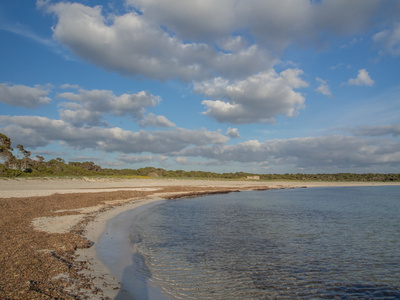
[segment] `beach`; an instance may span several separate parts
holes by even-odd
[[[108,179],[81,178],[77,179],[0,179],[0,267],[2,271],[0,275],[0,298],[31,299],[61,298],[66,299],[113,299],[120,292],[121,284],[97,257],[96,246],[106,227],[107,222],[124,212],[165,199],[199,196],[203,194],[281,188],[299,188],[325,186],[350,186],[399,185],[400,183],[364,182],[334,182],[270,181],[246,180],[239,181],[223,180],[142,179]]]

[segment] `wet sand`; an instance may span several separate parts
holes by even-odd
[[[0,270],[0,299],[47,299],[51,298],[74,299],[112,299],[121,294],[120,283],[97,258],[96,245],[104,231],[108,221],[125,211],[162,199],[196,196],[201,194],[264,189],[327,186],[349,186],[400,185],[400,183],[329,182],[271,181],[246,181],[150,179],[99,179],[84,178],[80,179],[0,179]]]

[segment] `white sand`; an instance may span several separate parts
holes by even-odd
[[[217,180],[192,180],[170,179],[97,179],[90,178],[76,179],[29,179],[25,178],[19,179],[4,179],[0,178],[0,198],[17,197],[26,197],[43,196],[55,194],[102,192],[121,190],[154,190],[158,187],[173,186],[197,186],[210,187],[215,186],[222,187],[226,186],[239,188],[245,186],[268,186],[272,188],[281,187],[297,187],[304,186],[308,187],[327,186],[360,186],[383,185],[400,185],[400,183],[364,182],[312,182],[290,181],[251,181],[245,180],[241,181]]]
[[[106,204],[92,207],[73,210],[76,214],[66,216],[46,217],[36,219],[32,222],[36,229],[54,233],[67,232],[86,216],[95,215],[95,220],[89,223],[86,228],[85,237],[89,240],[95,242],[92,248],[78,250],[79,260],[86,260],[90,262],[92,271],[87,275],[95,278],[94,282],[96,286],[103,290],[103,295],[96,296],[90,293],[90,299],[100,299],[104,296],[114,298],[119,292],[120,283],[101,261],[97,259],[96,244],[103,233],[108,221],[121,213],[155,201],[159,201],[172,193],[156,193],[159,188],[169,186],[190,186],[213,187],[233,187],[239,190],[250,186],[255,187],[285,188],[308,187],[337,186],[357,186],[400,185],[400,183],[338,182],[311,182],[289,181],[249,181],[187,180],[163,179],[93,179],[86,178],[82,179],[0,179],[0,198],[19,197],[30,197],[51,195],[57,193],[80,193],[103,192],[122,190],[132,190],[155,191],[153,195],[141,200],[134,200],[112,201]],[[107,204],[120,204],[122,201],[126,204],[99,213],[100,209],[104,208]]]

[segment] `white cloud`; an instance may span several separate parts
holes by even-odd
[[[356,86],[365,85],[370,86],[374,85],[374,80],[371,79],[368,72],[367,73],[366,69],[360,69],[356,78],[352,78],[348,80],[347,84],[350,85],[358,85]]]
[[[139,8],[148,19],[155,20],[159,24],[166,25],[169,29],[178,34],[180,38],[185,39],[208,40],[222,36],[229,32],[236,26],[238,21],[235,9],[235,2],[231,0],[221,0],[217,1],[209,0],[196,0],[188,1],[172,0],[168,1],[152,0],[127,0],[127,3],[135,7]]]
[[[374,25],[374,19],[381,10],[378,9],[380,5],[379,1],[373,0],[364,1],[362,0],[350,1],[342,0],[332,1],[286,0],[280,1],[244,0],[240,3],[248,12],[246,17],[250,23],[250,30],[261,42],[274,49],[282,50],[290,44],[297,44],[306,47],[325,46],[330,39],[328,37],[345,36],[349,36],[363,31]]]
[[[381,54],[389,53],[390,54],[394,56],[399,56],[400,54],[400,22],[396,22],[393,26],[392,30],[386,29],[378,33],[373,36],[373,41],[378,44],[382,47]]]
[[[178,151],[190,146],[200,146],[210,144],[223,144],[227,142],[229,138],[216,131],[209,131],[205,129],[197,130],[191,130],[180,128],[174,128],[173,130],[148,132],[144,131],[134,132],[116,127],[112,128],[92,127],[75,127],[62,120],[56,120],[43,117],[29,116],[0,116],[0,131],[7,135],[12,136],[13,142],[22,144],[27,148],[32,148],[40,146],[44,146],[58,141],[67,146],[77,149],[93,149],[108,152],[135,153],[147,152],[160,154]]]
[[[272,123],[277,115],[282,114],[290,117],[295,116],[304,105],[304,97],[293,89],[309,86],[308,84],[300,78],[302,71],[298,69],[288,69],[278,74],[272,69],[267,72],[259,73],[244,80],[230,81],[219,77],[212,80],[194,84],[194,91],[219,100],[205,100],[202,102],[207,108],[205,114],[216,119],[218,122],[229,122],[234,124],[251,123]]]
[[[126,75],[162,79],[179,78],[187,81],[194,80],[202,80],[216,76],[231,78],[244,78],[266,70],[277,62],[276,58],[267,53],[273,49],[283,49],[290,44],[299,43],[306,47],[324,44],[328,40],[327,36],[346,36],[361,32],[374,24],[374,18],[382,12],[390,13],[392,5],[384,5],[378,0],[330,1],[284,0],[278,2],[258,0],[222,0],[217,2],[209,0],[186,1],[174,0],[166,2],[162,0],[127,0],[129,12],[119,15],[108,13],[99,6],[91,7],[78,3],[61,2],[55,3],[40,1],[40,7],[57,16],[57,22],[53,28],[53,37],[76,54],[91,62],[110,70],[116,71]],[[214,44],[231,53],[216,50]],[[246,48],[250,40],[253,44]]]
[[[188,164],[188,157],[200,158],[199,165],[207,164],[204,159],[212,161],[214,165],[218,164],[235,163],[267,165],[271,168],[282,166],[286,168],[292,166],[306,170],[342,171],[357,168],[363,169],[378,166],[386,166],[392,168],[400,168],[400,143],[388,139],[376,138],[364,138],[360,135],[373,136],[391,135],[398,136],[400,132],[397,125],[362,128],[353,131],[357,136],[347,136],[335,135],[323,137],[306,137],[283,140],[272,140],[266,141],[250,140],[234,145],[227,145],[228,138],[217,132],[203,130],[189,130],[175,127],[173,130],[148,132],[143,131],[135,132],[118,128],[110,128],[90,127],[76,128],[61,120],[55,120],[43,117],[21,116],[16,117],[6,116],[0,116],[0,132],[12,137],[14,143],[21,143],[28,149],[59,142],[64,145],[76,149],[90,149],[108,152],[117,152],[121,153],[118,160],[128,163],[136,163],[148,161],[163,162],[168,158],[164,155],[177,157],[176,162],[183,164]],[[142,157],[136,155],[141,153],[150,153]]]
[[[80,109],[73,110],[67,109],[60,109],[59,112],[61,120],[73,125],[73,126],[80,127],[85,125],[92,126],[96,126],[100,125],[105,126],[109,126],[106,122],[102,120],[103,118],[103,114],[99,112],[87,110],[88,109]]]
[[[271,66],[276,60],[260,46],[266,44],[268,49],[282,49],[292,43],[319,44],[326,40],[326,34],[339,35],[350,35],[368,28],[372,23],[380,2],[374,0],[336,1],[323,1],[319,3],[306,0],[288,0],[276,2],[257,0],[224,0],[216,2],[209,0],[184,2],[176,0],[166,2],[159,0],[129,0],[129,4],[143,13],[139,15],[133,8],[131,12],[122,15],[106,14],[100,6],[90,7],[77,3],[61,2],[53,4],[43,4],[42,8],[57,16],[58,21],[53,30],[53,37],[62,44],[68,47],[76,54],[91,62],[108,69],[133,76],[141,76],[159,79],[179,78],[185,80],[202,79],[216,75],[226,77],[239,76],[249,76]],[[245,35],[237,35],[242,29],[253,35],[249,39],[255,38],[255,43],[247,49]],[[232,53],[214,50],[215,43]]]
[[[355,135],[366,136],[383,136],[385,135],[400,136],[400,124],[393,124],[391,125],[374,126],[370,126],[360,127],[355,129],[351,129],[351,130]]]
[[[266,65],[270,65],[274,60],[264,51],[255,46],[232,53],[219,52],[212,46],[199,42],[185,42],[181,39],[168,33],[144,15],[133,12],[118,16],[111,14],[104,17],[101,6],[90,7],[77,3],[60,3],[46,6],[47,10],[58,17],[58,22],[53,30],[53,37],[58,41],[69,48],[76,54],[91,62],[110,70],[114,70],[126,75],[152,78],[164,80],[174,78],[179,78],[184,80],[201,79],[212,76],[215,71],[224,76],[235,76],[235,74],[250,74],[262,70]]]
[[[344,44],[339,48],[342,49],[346,49],[354,47],[355,45],[363,41],[363,37],[359,38],[354,37],[354,38]]]
[[[379,11],[380,1],[372,0],[362,0],[348,1],[344,0],[330,1],[289,0],[274,1],[254,0],[222,0],[217,2],[210,0],[199,0],[183,2],[179,0],[172,0],[167,2],[162,0],[126,0],[130,5],[139,9],[148,19],[165,26],[183,40],[216,41],[242,29],[247,27],[255,38],[257,43],[262,43],[273,49],[281,50],[291,43],[309,44],[315,45],[326,41],[326,34],[343,36],[357,33],[373,25],[374,18]]]
[[[316,78],[316,79],[320,84],[318,88],[316,90],[317,92],[322,93],[322,94],[327,96],[330,97],[332,96],[332,94],[328,85],[326,81],[320,78]]]
[[[49,104],[51,100],[48,96],[51,90],[52,86],[48,85],[43,86],[41,85],[36,85],[33,87],[22,85],[13,85],[2,83],[0,83],[0,102],[10,105],[15,106],[20,106],[30,108],[35,108],[41,105],[45,105]]]
[[[183,2],[179,0],[164,1],[160,0],[126,0],[126,12],[116,15],[99,6],[92,7],[77,3],[62,2],[54,3],[42,1],[39,6],[57,18],[53,31],[53,38],[82,58],[101,67],[127,76],[150,78],[159,80],[180,79],[187,82],[192,82],[196,92],[207,96],[203,103],[206,107],[205,114],[219,121],[237,124],[274,122],[276,115],[295,116],[304,105],[304,96],[293,89],[307,86],[299,76],[300,70],[288,69],[278,74],[273,68],[279,61],[276,55],[288,45],[297,44],[307,47],[321,46],[333,36],[347,36],[361,32],[373,25],[374,18],[380,13],[390,11],[390,6],[381,5],[378,0],[330,1],[286,0],[279,1],[247,0],[222,0],[217,2],[209,0],[198,0]],[[365,77],[352,79],[350,84],[372,84],[372,79]],[[330,96],[329,87],[321,82],[317,91]],[[154,121],[146,120],[141,121],[143,126]]]
[[[235,145],[203,146],[187,148],[174,154],[177,156],[184,157],[200,157],[210,159],[215,159],[221,162],[233,162],[266,164],[270,167],[275,166],[293,166],[307,170],[330,170],[334,171],[352,168],[368,168],[374,166],[384,165],[393,167],[400,166],[400,144],[389,140],[379,139],[365,139],[357,137],[334,135],[335,136],[294,138],[286,140],[274,140],[262,142],[256,140],[248,141]]]
[[[175,127],[176,125],[170,121],[164,116],[158,116],[152,113],[151,113],[144,117],[145,118],[138,123],[143,127],[149,126],[154,127]]]
[[[217,41],[218,46],[222,49],[228,51],[236,52],[247,48],[248,42],[243,36],[235,36],[233,37],[226,37],[222,38]]]
[[[108,112],[118,116],[130,115],[135,118],[142,118],[144,113],[145,107],[152,107],[158,104],[162,100],[157,96],[155,96],[148,92],[142,91],[135,94],[123,94],[119,96],[114,95],[112,91],[106,90],[86,90],[80,89],[78,93],[62,93],[57,96],[60,98],[81,103],[86,108],[89,110],[96,111],[104,113]]]
[[[229,127],[226,132],[225,134],[231,137],[232,138],[239,138],[240,136],[239,132],[237,128],[233,128]]]
[[[73,92],[61,93],[56,97],[72,101],[77,103],[66,102],[61,104],[64,108],[60,110],[60,115],[62,120],[69,122],[77,126],[88,125],[93,126],[106,124],[101,122],[104,113],[112,114],[118,116],[124,116],[128,115],[137,120],[143,120],[146,107],[153,107],[158,104],[161,100],[158,96],[154,96],[148,92],[142,91],[135,94],[123,94],[117,97],[112,91],[106,90],[88,90],[80,89],[77,93]],[[160,125],[163,121],[165,125],[168,120],[160,119]]]
[[[27,148],[32,148],[45,146],[57,140],[57,132],[62,132],[69,126],[64,121],[49,119],[44,117],[30,116],[8,116],[0,115],[0,124],[5,127],[0,127],[0,131],[12,138],[13,143],[22,144]],[[73,131],[72,128],[68,131],[72,135]]]
[[[175,157],[175,162],[179,164],[185,165],[188,164],[188,158],[186,157],[177,157],[176,159]]]
[[[78,89],[80,88],[79,85],[75,84],[69,84],[67,83],[60,86],[61,89]]]

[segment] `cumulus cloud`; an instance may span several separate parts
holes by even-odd
[[[152,107],[158,104],[161,100],[158,96],[154,96],[148,92],[142,91],[135,94],[123,94],[117,97],[112,91],[106,90],[88,90],[80,89],[77,93],[73,92],[61,93],[56,97],[63,99],[68,100],[73,102],[65,102],[61,104],[60,115],[61,119],[77,126],[88,125],[93,126],[106,124],[102,120],[103,114],[107,113],[117,116],[129,116],[136,120],[143,120],[146,107]],[[161,119],[159,122],[161,124],[163,120],[166,125],[168,120]]]
[[[262,71],[274,64],[277,60],[260,47],[267,45],[268,49],[282,49],[291,43],[308,43],[317,44],[326,39],[326,34],[339,35],[350,35],[365,29],[371,25],[380,2],[374,0],[338,1],[326,1],[316,2],[305,0],[288,0],[276,2],[256,0],[224,0],[216,2],[209,0],[183,2],[176,0],[166,2],[159,0],[146,1],[140,0],[128,0],[127,2],[132,8],[131,12],[120,15],[105,12],[101,6],[90,7],[79,3],[60,2],[41,4],[42,8],[57,16],[58,22],[53,28],[53,37],[81,57],[104,68],[133,76],[141,76],[159,79],[179,78],[185,80],[197,80],[216,75],[227,77],[240,75],[247,76]],[[248,48],[245,35],[236,35],[242,30],[247,30],[257,42]],[[229,52],[215,50],[214,43]]]
[[[188,158],[186,157],[176,157],[175,160],[176,163],[184,165],[188,164]]]
[[[256,140],[250,140],[234,145],[227,145],[228,138],[219,132],[204,130],[191,130],[176,128],[166,131],[147,132],[143,131],[135,132],[118,128],[84,127],[76,128],[64,121],[51,119],[43,117],[23,116],[0,116],[0,132],[12,137],[14,143],[22,143],[27,148],[34,148],[58,142],[66,146],[76,149],[91,149],[109,152],[117,152],[121,153],[118,160],[127,163],[136,163],[148,161],[162,162],[166,159],[166,155],[177,157],[176,162],[187,165],[189,157],[211,160],[214,164],[233,163],[255,164],[269,167],[280,166],[292,166],[306,170],[320,169],[336,171],[351,168],[370,168],[376,166],[400,167],[400,143],[387,139],[370,137],[388,135],[398,136],[400,132],[398,124],[388,126],[359,128],[359,130],[353,130],[356,136],[349,136],[335,135],[323,137],[306,137],[289,139],[260,141]],[[150,153],[142,158],[137,155],[141,153]],[[361,136],[369,136],[367,139]]]
[[[351,130],[355,135],[366,136],[383,136],[385,135],[400,136],[400,124],[394,124],[392,125],[372,126],[367,126],[356,128]]]
[[[315,79],[320,83],[319,87],[315,90],[318,92],[329,97],[333,96],[328,85],[326,81],[320,78]]]
[[[252,123],[272,123],[277,115],[282,114],[290,117],[295,116],[304,105],[305,98],[299,93],[294,91],[294,89],[308,86],[308,84],[300,78],[302,71],[298,69],[288,69],[278,74],[272,68],[267,72],[259,73],[244,80],[230,81],[219,77],[215,79],[194,84],[194,91],[218,99],[216,100],[205,100],[202,102],[207,108],[205,114],[216,119],[219,122],[227,122],[235,124]]]
[[[152,113],[151,113],[144,117],[144,119],[139,122],[140,126],[145,127],[149,126],[154,127],[175,127],[176,125],[172,122],[168,120],[165,116],[158,116]]]
[[[40,146],[44,146],[56,142],[60,142],[64,145],[77,149],[94,149],[107,152],[138,153],[146,152],[159,154],[168,153],[181,150],[189,146],[200,146],[210,144],[223,144],[227,142],[228,138],[219,132],[204,129],[196,130],[190,130],[181,128],[177,128],[167,131],[159,131],[149,132],[143,131],[135,132],[115,127],[111,128],[93,127],[75,127],[62,120],[56,120],[43,117],[29,116],[0,116],[0,130],[7,135],[12,136],[14,142],[23,144],[27,148],[34,148]]]
[[[61,89],[78,89],[80,88],[79,85],[75,84],[69,84],[67,83],[60,86]]]
[[[373,24],[373,19],[379,10],[380,2],[375,0],[358,0],[349,2],[344,0],[330,1],[289,0],[275,1],[251,0],[223,0],[217,2],[210,0],[184,2],[176,0],[166,2],[162,0],[127,0],[128,4],[138,9],[146,16],[158,24],[162,24],[182,39],[188,40],[215,41],[241,29],[247,27],[258,43],[262,43],[273,49],[281,50],[291,43],[318,45],[326,39],[326,34],[337,36],[350,35],[364,30]]]
[[[104,113],[109,112],[118,116],[123,116],[128,114],[136,118],[141,118],[146,107],[153,107],[161,101],[159,97],[153,95],[146,91],[142,91],[135,94],[123,94],[117,97],[112,91],[106,90],[88,90],[80,89],[78,93],[60,93],[57,98],[61,98],[79,103],[89,110],[99,111]]]
[[[222,0],[218,1],[208,0],[181,1],[177,0],[168,1],[150,0],[152,1],[142,0],[127,0],[128,4],[141,10],[146,17],[150,19],[156,20],[157,23],[166,25],[169,29],[178,34],[180,38],[185,39],[208,40],[222,36],[229,32],[238,25],[234,23],[238,21],[235,9],[235,2],[231,0]]]
[[[299,0],[270,1],[254,0],[246,1],[242,0],[239,5],[241,10],[250,24],[249,26],[251,31],[259,41],[274,49],[282,50],[290,44],[296,43],[304,46],[315,45],[319,45],[325,43],[327,34],[333,36],[345,36],[359,32],[367,28],[373,24],[373,18],[376,14],[379,5],[378,1],[373,0],[365,1],[359,0],[350,2],[345,0],[333,1],[317,1]]]
[[[356,78],[352,78],[348,80],[347,84],[350,85],[356,85],[358,86],[363,85],[370,86],[374,85],[374,79],[373,81],[369,75],[369,73],[365,70],[367,69],[360,69]]]
[[[217,43],[220,48],[226,51],[236,52],[244,49],[247,48],[248,42],[243,36],[227,36],[229,37],[224,37],[218,40]]]
[[[57,132],[61,132],[68,128],[68,132],[72,137],[73,133],[73,129],[68,126],[68,124],[61,120],[57,120],[34,116],[10,116],[0,115],[0,122],[0,131],[8,136],[12,137],[13,143],[22,144],[27,148],[33,148],[45,146],[57,140]]]
[[[334,135],[335,136],[297,138],[285,140],[274,140],[262,142],[255,140],[248,141],[234,145],[210,145],[188,148],[176,153],[177,156],[190,157],[201,157],[211,159],[215,159],[221,162],[233,162],[265,164],[269,166],[277,166],[281,165],[290,166],[310,170],[315,168],[320,169],[330,170],[352,168],[365,168],[378,165],[400,166],[400,144],[389,140],[373,140],[350,136],[346,136]]]
[[[178,78],[187,82],[192,82],[196,92],[212,98],[202,101],[206,108],[205,114],[221,122],[229,122],[234,124],[274,122],[277,115],[294,116],[304,104],[305,98],[293,89],[307,86],[297,75],[302,71],[289,69],[278,74],[274,69],[279,62],[276,55],[290,44],[299,44],[309,47],[320,46],[327,40],[327,36],[346,36],[360,32],[372,26],[374,18],[383,11],[388,12],[391,7],[382,5],[377,0],[331,1],[286,0],[276,2],[257,0],[222,0],[217,2],[209,0],[183,2],[176,0],[166,1],[158,0],[126,0],[126,12],[117,15],[100,6],[91,7],[79,3],[40,1],[40,8],[56,16],[56,23],[53,27],[53,38],[77,55],[98,66],[130,76],[166,80]],[[372,80],[363,73],[360,78],[353,79],[350,84],[371,84]],[[317,91],[329,96],[330,92],[327,84],[322,82]],[[297,84],[285,74],[294,74]],[[282,94],[277,90],[277,86],[282,87]],[[93,116],[93,125],[98,120]],[[75,116],[76,123],[80,116]]]
[[[165,31],[157,24],[148,19],[145,14],[139,14],[133,11],[120,16],[112,14],[103,15],[101,6],[90,7],[77,3],[62,2],[46,6],[47,11],[53,13],[59,18],[53,29],[53,37],[62,44],[70,48],[72,52],[91,62],[110,70],[117,71],[123,74],[164,80],[174,78],[179,78],[183,80],[203,79],[212,76],[215,71],[224,76],[235,76],[235,74],[250,74],[261,70],[266,65],[270,65],[274,60],[264,51],[255,46],[232,53],[219,52],[212,46],[199,42],[187,42]]]
[[[232,138],[239,138],[240,136],[239,132],[237,128],[233,128],[229,127],[226,132],[225,134],[231,137]]]
[[[65,121],[74,126],[79,127],[87,125],[90,126],[97,126],[99,125],[104,126],[108,126],[107,122],[103,121],[103,114],[99,112],[87,110],[80,106],[75,110],[67,109],[60,109],[59,113],[61,120]]]
[[[0,102],[10,105],[15,106],[20,106],[28,108],[35,108],[40,106],[50,104],[51,100],[48,96],[51,90],[52,86],[48,85],[43,86],[41,85],[36,85],[33,87],[22,85],[12,85],[4,83],[0,83]]]
[[[392,29],[386,29],[382,31],[381,31],[373,36],[373,41],[378,44],[383,48],[380,52],[382,54],[388,53],[394,56],[399,56],[400,54],[400,22],[398,22],[394,24]]]

